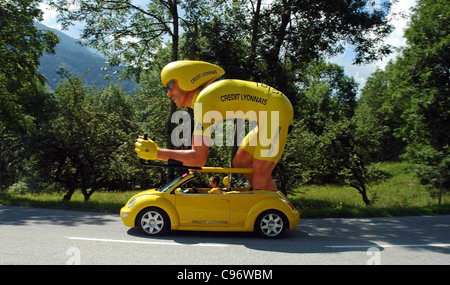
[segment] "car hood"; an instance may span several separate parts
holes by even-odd
[[[164,192],[160,192],[155,189],[151,189],[147,190],[140,192],[137,194],[132,197],[144,196],[142,195],[148,195],[161,196],[165,193]]]

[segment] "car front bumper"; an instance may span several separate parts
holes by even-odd
[[[120,211],[120,216],[125,226],[130,227],[135,227],[135,216],[131,210],[131,209],[126,206],[124,206]]]

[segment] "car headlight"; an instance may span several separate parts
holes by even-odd
[[[130,208],[134,205],[137,200],[137,198],[132,199],[128,204],[127,207]]]

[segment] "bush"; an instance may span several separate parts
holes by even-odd
[[[18,181],[20,182],[15,183],[8,188],[8,192],[12,194],[25,194],[29,192],[30,191],[29,187],[27,183],[22,181]]]

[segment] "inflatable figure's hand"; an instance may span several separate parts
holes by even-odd
[[[153,141],[150,139],[145,139],[141,137],[140,136],[135,144],[135,150],[137,154],[138,157],[145,160],[153,160],[157,159],[157,156],[159,148],[157,144]]]

